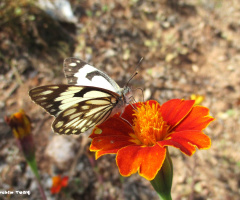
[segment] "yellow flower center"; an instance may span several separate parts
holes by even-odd
[[[162,116],[158,109],[159,109],[158,105],[154,104],[150,105],[148,101],[147,104],[143,104],[135,110],[135,114],[134,112],[135,117],[133,121],[133,128],[134,132],[129,135],[133,138],[132,141],[139,145],[151,146],[155,145],[157,141],[161,141],[162,140],[167,136],[168,132],[170,126],[164,121]]]

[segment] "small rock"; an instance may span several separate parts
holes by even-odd
[[[110,58],[108,57],[112,57],[116,55],[116,52],[114,50],[110,49],[106,50],[105,54],[104,52],[105,57]]]
[[[64,170],[69,168],[75,156],[74,146],[74,139],[68,136],[54,136],[54,137],[50,142],[47,147],[45,152],[47,156],[49,156],[55,163],[60,169]]]

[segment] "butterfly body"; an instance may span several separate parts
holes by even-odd
[[[50,85],[37,87],[29,91],[29,94],[32,100],[39,105],[56,118],[52,125],[54,132],[61,134],[79,134],[84,132],[103,122],[111,116],[117,113],[123,111],[131,96],[131,92],[129,87],[120,88],[117,83],[106,74],[81,60],[76,58],[67,58],[64,62],[64,69],[65,75],[68,81],[68,85],[60,84],[62,85]]]

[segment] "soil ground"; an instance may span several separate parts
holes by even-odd
[[[115,155],[104,156],[94,162],[94,155],[88,151],[90,142],[85,134],[79,137],[69,136],[56,136],[51,129],[52,118],[42,109],[31,101],[27,94],[31,88],[41,85],[66,83],[62,69],[62,63],[65,58],[74,56],[86,61],[110,75],[120,86],[124,86],[134,72],[139,60],[144,57],[138,70],[139,74],[130,83],[133,88],[142,88],[144,92],[144,100],[153,99],[161,103],[174,98],[189,99],[192,94],[204,96],[202,104],[210,109],[211,115],[217,119],[204,132],[212,139],[212,147],[208,150],[199,150],[191,157],[184,156],[178,149],[170,148],[174,169],[172,197],[177,200],[193,199],[234,200],[240,199],[240,138],[239,134],[240,116],[240,0],[234,0],[186,0],[156,1],[126,0],[113,2],[105,0],[82,1],[72,0],[71,5],[77,20],[76,24],[59,22],[51,18],[38,9],[21,0],[18,5],[7,4],[7,9],[0,11],[4,14],[0,21],[1,25],[0,32],[0,89],[0,190],[31,190],[31,196],[8,196],[0,194],[0,199],[41,199],[34,177],[17,147],[11,131],[4,121],[4,116],[12,114],[22,108],[31,119],[36,147],[36,157],[44,189],[48,199],[140,200],[159,199],[148,181],[136,174],[126,178],[120,177],[115,161]],[[75,152],[73,162],[65,169],[60,169],[51,158],[46,155],[46,147],[54,137],[68,137],[74,145]],[[51,177],[57,174],[66,175],[71,179],[69,186],[63,191],[57,195],[50,195]],[[142,96],[140,92],[135,95],[136,100],[141,100]],[[21,10],[20,14],[16,15],[17,7]],[[64,151],[64,145],[58,151]],[[10,12],[13,7],[15,12]]]

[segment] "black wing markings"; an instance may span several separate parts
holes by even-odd
[[[80,59],[72,57],[70,57],[64,60],[64,69],[65,77],[67,78],[68,82],[68,84],[72,84],[74,85],[78,84],[78,77],[74,76],[78,73],[81,73],[81,71],[84,67],[89,66],[91,67],[91,70],[88,70],[88,72],[84,71],[84,73],[86,73],[84,78],[88,79],[88,80],[92,81],[93,77],[98,76],[100,76],[107,80],[110,85],[115,89],[117,93],[119,89],[120,89],[117,83],[108,76],[108,75],[89,64]]]
[[[89,97],[86,95],[90,92],[94,92],[94,91],[102,93],[104,97],[108,96],[113,98],[117,100],[119,99],[119,95],[118,94],[111,91],[100,88],[88,86],[84,86],[66,85],[48,85],[46,86],[42,86],[35,88],[34,88],[29,91],[29,95],[34,102],[44,108],[47,112],[56,117],[64,110],[70,107],[75,104],[85,100],[97,98],[102,96],[93,97]]]
[[[66,135],[75,134],[79,134],[84,132],[96,125],[105,121],[110,115],[116,103],[112,103],[110,96],[109,98],[105,97],[106,98],[99,98],[83,101],[78,104],[76,104],[60,113],[58,117],[55,120],[52,125],[53,130],[58,133],[61,134],[68,134]],[[105,101],[105,104],[95,104],[93,103],[97,101],[101,102]],[[83,107],[87,107],[88,105],[88,109],[85,108]]]

